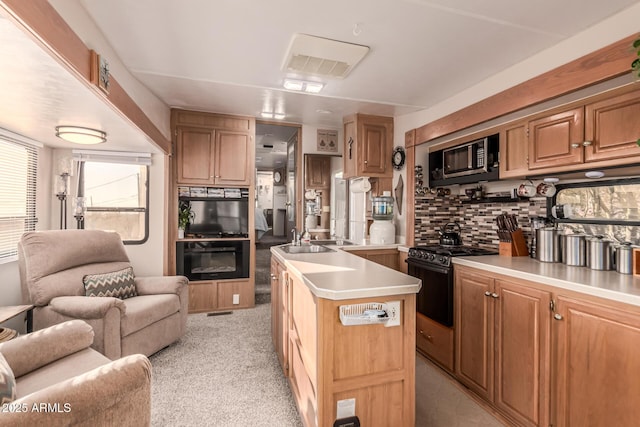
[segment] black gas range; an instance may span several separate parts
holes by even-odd
[[[409,275],[422,279],[422,287],[417,296],[417,312],[448,327],[453,327],[453,266],[451,262],[452,257],[459,256],[495,255],[499,252],[477,247],[460,245],[456,246],[434,245],[430,246],[417,246],[409,249],[407,261]]]

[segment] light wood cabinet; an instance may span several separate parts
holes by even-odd
[[[505,416],[523,426],[545,426],[549,425],[550,319],[550,293],[501,279],[497,280],[476,270],[455,267],[455,374],[458,380],[496,407]]]
[[[636,142],[640,137],[640,128],[634,125],[640,115],[640,90],[632,86],[615,90],[595,96],[586,101],[580,101],[567,106],[563,109],[555,109],[547,113],[540,113],[522,121],[500,128],[500,178],[516,178],[531,175],[579,170],[587,168],[622,166],[639,162],[640,154]]]
[[[285,376],[288,376],[289,366],[289,337],[288,333],[289,327],[288,300],[289,296],[288,289],[288,279],[286,275],[285,268],[275,257],[272,257],[271,264],[271,320],[273,344]]]
[[[636,310],[632,312],[620,304],[605,305],[566,297],[560,295],[556,300],[556,314],[553,322],[556,339],[555,392],[552,401],[558,405],[554,409],[555,426],[565,427],[574,426],[636,426],[640,417],[640,380],[640,313]]]
[[[501,129],[499,133],[500,157],[499,175],[501,179],[525,176],[528,172],[528,155],[529,157],[527,142],[527,122],[521,122],[516,124],[512,124]]]
[[[347,178],[364,176],[371,177],[380,177],[392,178],[393,172],[391,161],[391,156],[393,148],[393,118],[360,114],[354,114],[343,118],[344,136],[344,148],[343,155],[344,165],[343,176]]]
[[[343,248],[343,250],[371,261],[398,271],[400,271],[399,260],[399,251],[396,249],[379,249],[357,250],[349,250],[348,246]]]
[[[176,131],[177,155],[177,184],[220,185],[231,185],[235,186],[250,185],[253,172],[253,155],[252,136],[244,132],[185,127],[177,127]]]
[[[584,109],[581,107],[532,120],[528,123],[529,149],[529,170],[584,163],[584,156],[583,144],[584,140]]]
[[[305,155],[305,170],[304,174],[305,178],[305,189],[323,190],[329,188],[331,184],[331,156],[323,155],[309,155]]]
[[[417,349],[439,364],[448,371],[453,373],[454,369],[454,330],[439,323],[419,313],[418,312],[416,322],[416,345]]]
[[[332,426],[337,416],[336,407],[339,400],[355,399],[356,414],[362,426],[383,427],[394,425],[405,426],[415,425],[415,318],[415,294],[335,301],[316,297],[293,271],[284,274],[288,283],[288,344],[289,382],[304,426]],[[386,327],[381,324],[344,326],[339,319],[339,310],[341,305],[375,302],[384,302],[399,301],[401,317],[399,326]],[[275,334],[282,333],[276,325]],[[272,307],[279,304],[272,299]]]
[[[252,280],[247,279],[229,279],[231,280],[209,281],[189,281],[189,313],[196,313],[230,309],[245,308],[253,307],[255,303],[255,291]]]

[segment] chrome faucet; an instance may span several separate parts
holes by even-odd
[[[291,229],[291,231],[293,235],[292,242],[293,245],[296,246],[300,246],[301,242],[300,241],[300,235],[297,231],[295,227]]]

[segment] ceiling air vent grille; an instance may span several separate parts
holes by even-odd
[[[309,74],[332,78],[344,78],[368,52],[369,48],[365,46],[348,43],[302,34],[295,34],[291,43],[283,67],[285,71],[305,74]]]

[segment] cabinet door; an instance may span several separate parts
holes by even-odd
[[[286,280],[282,280],[283,266],[276,260],[272,257],[271,266],[271,293],[272,337],[275,350],[285,375],[287,375],[288,332],[286,307],[287,295],[287,287]]]
[[[279,298],[280,283],[279,276],[279,263],[272,257],[270,266],[271,292],[271,331],[274,348],[278,354],[279,359],[281,359],[279,352],[281,336],[278,328]]]
[[[217,305],[217,286],[215,282],[190,282],[188,286],[189,292],[189,313],[196,313],[212,311],[216,309]]]
[[[331,166],[330,167],[331,157],[326,155],[305,155],[305,189],[326,189],[330,187],[331,180],[330,182]]]
[[[557,378],[553,400],[558,403],[554,426],[637,426],[640,419],[640,356],[640,317],[637,312],[632,313],[619,308],[609,307],[562,297],[558,297],[556,306],[557,314],[562,316],[561,320],[554,320],[554,330],[557,334],[557,343],[556,368],[553,375]]]
[[[640,152],[636,142],[640,137],[640,128],[638,124],[640,116],[640,89],[636,91],[587,105],[585,109],[585,138],[588,144],[585,148],[585,161],[592,161],[621,158],[620,164],[627,164],[633,162],[637,162]],[[631,160],[627,157],[636,157]]]
[[[495,287],[498,298],[494,298],[496,303],[495,320],[495,391],[494,402],[496,407],[518,421],[521,426],[548,426],[549,422],[550,328],[550,293],[502,280],[495,280]]]
[[[254,156],[253,150],[252,137],[248,133],[231,131],[217,130],[216,135],[215,174],[215,185],[250,185],[253,174]]]
[[[582,163],[584,158],[584,151],[582,143],[584,142],[584,109],[580,107],[575,109],[540,118],[529,122],[528,128],[529,148],[529,169],[536,169],[577,164]]]
[[[357,154],[356,127],[357,127],[356,116],[346,116],[343,121],[344,144],[343,147],[343,177],[346,178],[357,177]]]
[[[495,305],[492,297],[493,279],[482,275],[470,270],[459,269],[455,271],[454,306],[455,319],[454,323],[456,340],[455,357],[455,375],[464,384],[489,401],[493,401],[494,381],[493,365],[494,361],[494,331],[493,322]]]
[[[528,155],[527,130],[527,124],[523,122],[518,124],[507,127],[500,132],[500,157],[499,170],[501,179],[516,177],[523,177],[527,175],[528,171]]]
[[[359,162],[361,167],[361,175],[367,176],[372,175],[385,175],[391,168],[390,161],[392,148],[387,134],[388,132],[386,125],[363,121],[358,132],[361,139],[361,146]]]
[[[214,131],[207,129],[183,127],[177,127],[177,180],[179,184],[214,184],[214,165],[213,161],[214,155],[213,149],[214,137]]]
[[[254,288],[248,280],[236,280],[232,281],[218,281],[218,288],[217,298],[218,302],[218,309],[223,309],[246,308],[254,306],[255,297]]]

